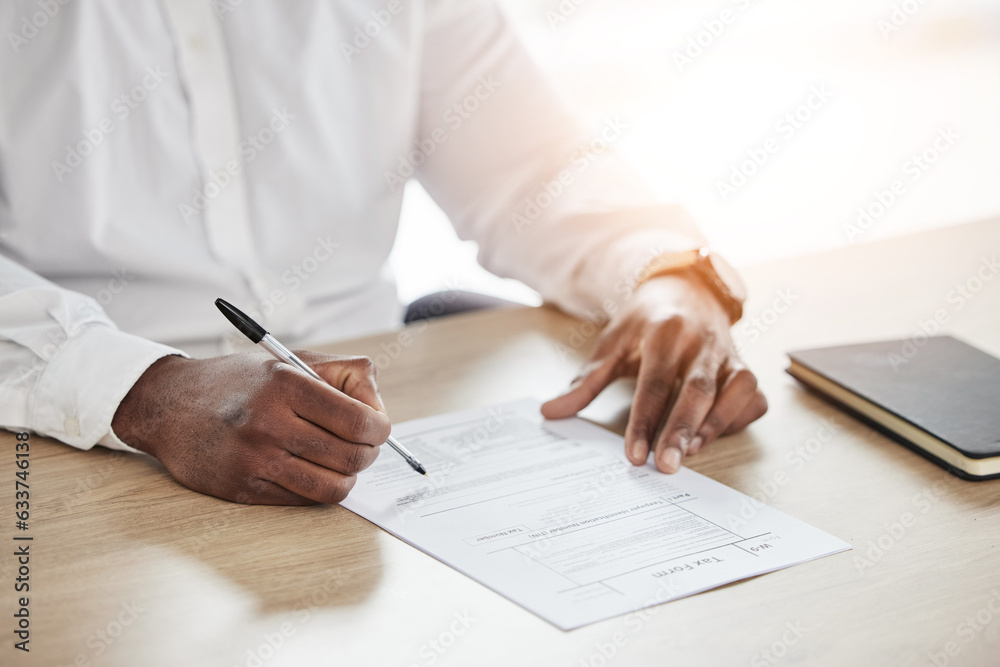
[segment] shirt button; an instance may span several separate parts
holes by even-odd
[[[208,41],[203,33],[196,33],[189,35],[186,41],[189,49],[196,52],[204,51],[206,49]]]
[[[75,437],[80,435],[80,427],[79,423],[77,419],[73,417],[67,417],[64,423],[64,429],[67,434],[71,436]]]

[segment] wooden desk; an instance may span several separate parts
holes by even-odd
[[[991,221],[770,264],[745,272],[752,292],[742,338],[745,354],[771,400],[770,414],[745,432],[716,443],[688,463],[695,469],[853,543],[855,550],[566,633],[339,507],[287,508],[238,506],[187,491],[174,483],[152,459],[103,451],[81,452],[35,437],[31,448],[31,655],[11,649],[14,603],[13,436],[0,436],[0,528],[5,545],[0,561],[3,665],[379,665],[772,665],[926,665],[994,665],[1000,662],[1000,482],[963,482],[813,397],[783,373],[786,349],[914,334],[941,309],[950,332],[1000,356],[1000,276],[982,260],[1000,254],[1000,222]],[[529,395],[550,396],[572,377],[591,341],[588,327],[547,308],[468,315],[434,323],[403,337],[394,334],[330,346],[331,351],[384,355],[381,387],[393,419],[401,420]],[[586,414],[621,432],[628,408],[629,386],[621,382]],[[948,294],[959,282],[975,289],[977,272],[990,277],[962,307]]]

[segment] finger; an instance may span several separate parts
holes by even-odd
[[[656,466],[661,472],[672,473],[678,470],[695,434],[714,404],[717,391],[719,373],[722,361],[718,354],[714,352],[712,346],[706,346],[688,366],[682,376],[681,385],[678,395],[656,444],[655,459]]]
[[[711,410],[704,420],[690,444],[689,453],[695,453],[725,432],[754,397],[757,390],[757,380],[753,373],[740,365],[727,376]]]
[[[381,412],[385,413],[385,407],[377,388],[377,368],[372,358],[361,356],[335,356],[304,353],[312,359],[302,358],[325,380],[333,387]]]
[[[614,356],[617,348],[621,344],[622,340],[628,338],[630,332],[620,324],[612,323],[602,331],[595,346],[590,354],[591,360],[605,359]]]
[[[275,465],[269,466],[268,475],[266,479],[295,494],[312,501],[325,504],[336,504],[345,499],[357,480],[356,476],[344,475],[287,453]]]
[[[588,405],[612,382],[619,376],[617,357],[613,356],[592,361],[585,366],[581,373],[573,382],[568,390],[561,395],[546,402],[542,407],[542,415],[547,419],[560,419],[573,416]]]
[[[340,384],[332,383],[343,392],[379,411],[385,413],[385,407],[377,388],[377,369],[373,360],[368,357],[351,357],[332,363],[322,364],[317,371],[323,377],[339,378]]]
[[[275,377],[279,383],[282,394],[288,397],[288,404],[298,416],[347,441],[364,444],[377,445],[384,443],[391,430],[391,424],[385,414],[327,384],[318,382],[291,366],[278,364]]]
[[[349,442],[333,436],[327,431],[306,420],[298,420],[298,424],[284,438],[283,444],[286,450],[298,457],[328,469],[347,475],[355,475],[373,464],[380,452],[380,447]]]
[[[233,495],[222,494],[225,499],[244,504],[299,506],[312,505],[316,502],[292,492],[287,489],[267,480],[256,478],[249,481]]]
[[[764,415],[768,411],[768,406],[766,398],[763,393],[758,390],[752,399],[725,431],[724,434],[734,433],[741,430]]]
[[[675,385],[679,364],[678,356],[668,350],[653,354],[645,354],[639,367],[633,402],[626,429],[625,440],[626,457],[635,465],[645,464],[657,431],[668,409]]]

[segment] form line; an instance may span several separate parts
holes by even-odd
[[[588,526],[584,526],[573,530],[567,531],[554,535],[543,537],[516,545],[512,545],[488,552],[487,555],[499,552],[511,548],[515,548],[535,543],[536,542],[573,533],[592,528],[606,525],[613,522],[629,518],[635,516],[639,516],[646,513],[664,509],[667,509],[667,506],[660,506],[632,514],[626,515]]]

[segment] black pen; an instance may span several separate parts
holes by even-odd
[[[279,360],[294,366],[311,377],[321,382],[325,382],[318,374],[251,318],[234,306],[221,298],[217,298],[215,304],[230,322],[253,342],[261,346]],[[410,466],[417,472],[426,476],[426,470],[420,462],[401,444],[390,435],[385,443],[403,457]]]

